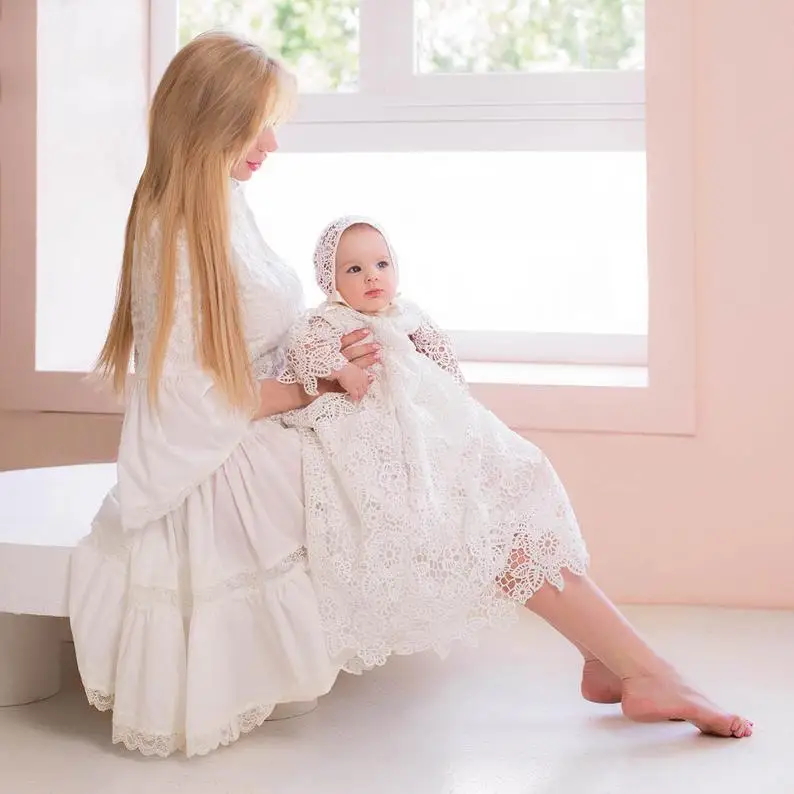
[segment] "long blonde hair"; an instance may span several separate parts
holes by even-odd
[[[176,287],[177,236],[183,232],[187,243],[192,290],[194,328],[200,362],[233,408],[247,409],[253,404],[254,393],[231,252],[228,203],[231,168],[240,160],[265,125],[275,125],[287,116],[295,97],[294,77],[259,47],[228,33],[210,32],[197,37],[179,51],[168,66],[157,89],[150,109],[148,158],[134,195],[127,222],[123,260],[110,328],[96,365],[96,374],[111,381],[118,394],[124,390],[133,344],[131,300],[135,245],[140,235],[150,234],[153,222],[159,223],[161,250],[157,329],[149,363],[148,395],[155,405],[173,319]]]

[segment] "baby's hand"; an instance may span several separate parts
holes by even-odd
[[[354,402],[360,401],[366,394],[372,381],[371,374],[355,365],[349,364],[336,374],[336,380],[348,394]]]

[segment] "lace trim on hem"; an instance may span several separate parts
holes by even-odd
[[[307,551],[305,547],[300,547],[271,568],[257,571],[245,571],[225,580],[192,593],[181,593],[176,589],[158,587],[136,586],[131,587],[129,593],[129,604],[138,607],[149,607],[159,604],[164,604],[180,608],[184,613],[189,615],[194,607],[203,604],[211,603],[240,594],[248,596],[261,594],[270,583],[286,575],[295,569],[307,569]]]
[[[589,563],[589,557],[585,552],[580,558],[572,557],[567,558],[563,563],[553,569],[532,564],[518,566],[513,569],[508,568],[498,579],[497,583],[504,597],[521,605],[525,605],[544,585],[549,584],[559,591],[563,591],[565,583],[563,573],[567,571],[576,576],[586,576]]]
[[[113,744],[123,744],[127,750],[140,752],[143,756],[155,756],[165,758],[178,751],[185,751],[188,757],[205,755],[222,746],[227,746],[235,742],[243,735],[251,732],[262,725],[273,712],[277,704],[256,705],[232,717],[226,725],[191,741],[190,752],[186,751],[187,745],[186,735],[180,733],[166,734],[149,733],[132,727],[114,723],[112,738]],[[111,711],[114,705],[114,695],[94,689],[86,689],[89,704],[100,711]]]
[[[85,690],[88,701],[89,704],[97,710],[101,712],[112,711],[114,704],[114,695],[105,693],[101,690],[86,688]]]

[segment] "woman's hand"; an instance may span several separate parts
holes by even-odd
[[[365,370],[374,364],[380,362],[380,346],[375,343],[370,343],[362,344],[362,340],[371,334],[367,328],[362,328],[345,335],[341,340],[341,354],[351,363]]]

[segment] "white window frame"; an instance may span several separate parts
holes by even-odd
[[[649,208],[649,333],[647,338],[589,338],[590,352],[583,355],[570,335],[518,340],[537,362],[638,365],[647,361],[649,380],[646,388],[517,385],[504,383],[473,384],[474,392],[516,429],[553,428],[628,432],[693,433],[695,428],[694,287],[694,135],[693,56],[694,0],[647,0],[646,72],[625,72],[512,75],[413,75],[412,50],[398,43],[413,40],[412,0],[361,0],[360,92],[353,94],[305,95],[296,118],[281,134],[284,151],[394,151],[467,149],[562,150],[646,150],[653,195]],[[35,372],[35,228],[2,229],[3,263],[0,279],[0,408],[79,411],[115,411],[119,408],[105,396],[94,393],[78,373]],[[150,85],[155,86],[177,45],[177,0],[150,0]],[[10,161],[0,182],[0,201],[31,202],[31,196],[15,192],[21,181],[21,161]],[[486,334],[462,340],[466,359],[496,358]],[[6,141],[20,136],[8,113],[1,114]],[[15,293],[1,289],[2,278],[15,271]],[[18,263],[8,264],[10,250],[24,252]]]
[[[620,150],[630,138],[640,150],[644,145],[643,128],[645,93],[643,71],[582,71],[566,73],[498,74],[417,74],[414,70],[414,0],[359,0],[359,83],[357,92],[302,93],[300,108],[290,128],[306,124],[402,122],[460,122],[537,121],[549,123],[613,123],[612,131],[625,127],[626,136],[615,141]],[[153,91],[178,46],[178,0],[157,0],[151,4],[151,85]],[[522,149],[536,149],[536,130],[527,128],[531,136],[517,141]],[[593,150],[589,138],[579,132],[579,148]],[[447,149],[451,142],[444,140],[443,145]],[[317,141],[324,147],[324,137]]]

